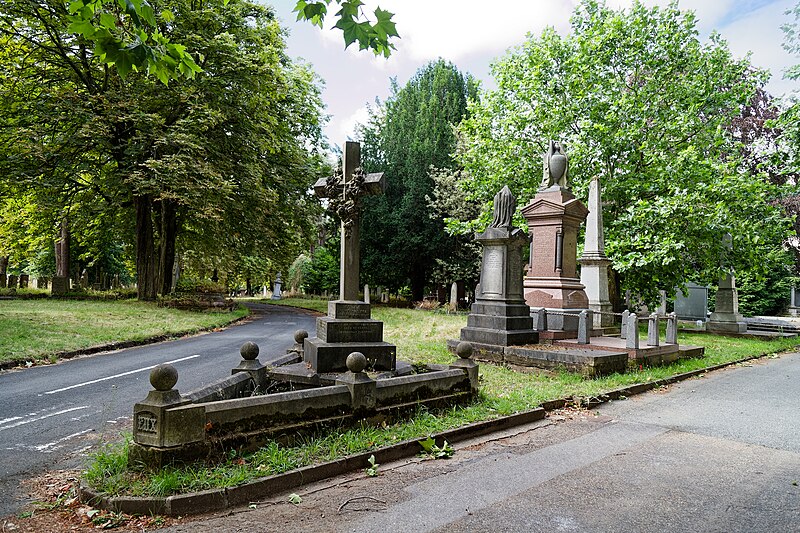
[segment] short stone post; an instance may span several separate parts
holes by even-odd
[[[346,359],[346,364],[348,371],[342,374],[336,381],[336,385],[346,385],[350,391],[351,395],[351,403],[354,413],[373,410],[376,404],[376,381],[370,378],[364,371],[367,365],[367,360],[364,354],[360,352],[351,352]]]
[[[240,347],[240,354],[242,358],[238,366],[232,369],[231,374],[233,375],[241,372],[245,372],[249,373],[258,390],[263,392],[268,380],[265,366],[258,361],[259,348],[256,343],[247,341]]]
[[[370,302],[370,292],[369,285],[365,284],[363,290],[364,298],[363,302],[369,304]]]
[[[579,314],[579,319],[577,335],[577,344],[590,344],[590,335],[591,311],[587,310],[582,310]]]
[[[628,318],[631,312],[626,308],[622,313],[622,318],[620,332],[620,339],[626,339],[627,334],[628,322]]]
[[[464,370],[468,375],[473,393],[478,393],[478,375],[479,365],[471,359],[473,352],[472,346],[469,342],[461,341],[456,347],[457,360],[450,364],[450,369],[456,369],[456,368]]]
[[[450,310],[454,312],[458,310],[458,287],[456,282],[453,282],[451,286],[450,295],[450,303],[449,301]]]
[[[133,419],[133,437],[135,443],[147,446],[163,447],[170,443],[165,443],[166,437],[165,411],[170,408],[187,404],[189,401],[182,398],[178,390],[173,388],[178,381],[178,373],[174,366],[167,364],[161,364],[151,370],[149,380],[154,389],[150,391],[144,401],[134,404]]]
[[[675,312],[673,312],[667,315],[666,335],[665,344],[678,344],[678,333],[677,316]]]
[[[638,319],[637,315],[634,313],[630,313],[628,316],[627,325],[626,348],[629,349],[639,349]]]
[[[294,337],[295,343],[291,349],[287,349],[287,354],[291,353],[295,353],[299,354],[301,360],[303,360],[304,354],[304,343],[305,339],[310,335],[306,330],[300,329],[294,332]]]
[[[648,331],[647,346],[659,346],[659,318],[657,313],[651,313],[648,318]]]
[[[547,322],[547,309],[543,307],[538,309],[535,313],[534,324],[534,329],[540,332],[547,331],[548,327]]]

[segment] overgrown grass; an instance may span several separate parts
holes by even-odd
[[[247,314],[247,309],[243,307],[231,312],[191,312],[158,307],[155,303],[131,300],[113,301],[39,300],[0,300],[0,362],[15,361],[40,361],[50,359],[59,352],[83,349],[114,342],[142,340],[159,335],[189,333],[204,329],[222,326]]]
[[[257,478],[374,449],[408,439],[422,439],[431,434],[472,423],[531,409],[546,401],[567,397],[591,397],[628,385],[646,382],[754,355],[770,354],[790,349],[800,344],[799,338],[764,339],[723,337],[701,334],[682,334],[680,343],[706,346],[705,358],[681,361],[666,366],[649,368],[592,379],[567,372],[541,372],[523,373],[490,364],[480,364],[481,395],[470,405],[430,411],[421,408],[412,416],[385,426],[337,427],[306,438],[299,445],[283,446],[273,442],[253,454],[239,455],[234,453],[217,464],[198,463],[151,472],[131,467],[122,458],[127,452],[127,442],[104,448],[91,459],[85,479],[94,487],[109,494],[162,495],[221,487],[235,486]],[[373,317],[384,322],[384,338],[398,346],[398,356],[404,360],[446,363],[453,359],[446,349],[445,339],[458,337],[459,331],[466,323],[466,315],[374,306]],[[325,311],[328,302],[319,300],[282,300],[281,304],[288,304]]]

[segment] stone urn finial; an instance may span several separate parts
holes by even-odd
[[[567,174],[568,170],[568,160],[560,141],[556,141],[550,140],[548,150],[544,156],[544,174],[540,189],[546,189],[553,186],[558,186],[565,189],[569,187]]]

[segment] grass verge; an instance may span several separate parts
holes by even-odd
[[[201,330],[223,326],[248,314],[247,308],[241,307],[231,312],[192,312],[159,307],[155,303],[132,300],[110,301],[64,300],[39,299],[35,300],[0,300],[0,364],[15,362],[21,363],[54,360],[59,353],[85,349],[100,345],[130,341],[143,341],[152,337],[193,333]]]
[[[419,409],[413,416],[382,426],[335,427],[304,439],[298,446],[282,446],[274,442],[254,453],[241,455],[232,451],[225,461],[168,467],[158,471],[145,471],[127,463],[127,442],[109,444],[91,457],[85,479],[93,488],[111,495],[163,496],[212,488],[232,487],[259,478],[377,448],[410,439],[423,439],[429,435],[475,422],[512,414],[533,408],[546,401],[567,397],[591,397],[632,384],[643,383],[751,356],[771,354],[790,349],[800,344],[800,338],[780,338],[772,340],[712,336],[703,334],[683,334],[680,343],[700,345],[706,348],[706,358],[681,361],[668,365],[591,379],[567,372],[550,373],[542,372],[522,373],[490,364],[480,364],[481,394],[471,405],[435,410]],[[375,306],[372,317],[384,321],[384,339],[397,345],[399,357],[410,362],[448,363],[454,358],[446,351],[445,339],[458,337],[459,331],[466,323],[466,315]],[[327,302],[319,300],[284,300],[280,303],[320,310],[327,308]]]

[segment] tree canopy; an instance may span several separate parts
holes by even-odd
[[[153,84],[142,72],[132,71],[123,79],[118,69],[111,69],[85,38],[71,34],[71,14],[60,0],[20,0],[8,6],[7,16],[0,19],[0,34],[8,45],[0,52],[2,107],[0,182],[19,199],[31,202],[53,240],[61,221],[67,220],[73,238],[86,247],[115,242],[124,243],[135,260],[140,297],[148,299],[170,291],[174,261],[181,255],[189,268],[251,271],[258,269],[262,278],[289,265],[310,238],[317,207],[307,188],[326,168],[322,155],[320,81],[306,65],[292,63],[284,53],[283,33],[271,9],[243,0],[168,0],[158,5],[176,16],[161,32],[201,59],[202,71],[192,78],[180,78],[168,86]]]
[[[434,196],[434,182],[431,169],[456,169],[452,155],[457,144],[453,129],[467,113],[467,101],[477,95],[477,82],[468,74],[462,74],[453,64],[440,60],[421,67],[402,89],[392,80],[391,95],[387,101],[371,111],[370,121],[361,130],[363,163],[368,169],[386,172],[387,189],[384,195],[365,199],[362,225],[370,229],[362,234],[362,272],[369,273],[369,283],[395,289],[410,285],[413,300],[421,300],[427,283],[438,259],[446,260],[455,256],[458,240],[446,234],[442,218],[428,206]]]
[[[541,179],[543,153],[549,138],[564,141],[570,161],[570,175],[577,195],[586,198],[588,181],[598,175],[602,182],[607,251],[625,286],[652,302],[660,288],[669,291],[692,280],[713,283],[730,267],[758,272],[766,250],[780,245],[788,228],[779,210],[768,202],[779,193],[743,165],[735,137],[727,127],[766,80],[766,73],[752,67],[748,59],[734,59],[722,37],[713,33],[705,43],[699,40],[695,15],[672,4],[666,7],[647,7],[637,1],[628,9],[614,10],[601,1],[583,0],[571,17],[571,32],[563,37],[550,27],[495,62],[491,68],[498,85],[470,106],[470,116],[461,124],[459,160],[471,177],[462,183],[473,197],[486,201],[507,183],[519,199],[532,198]],[[722,240],[726,233],[733,235],[734,249],[728,250]]]

